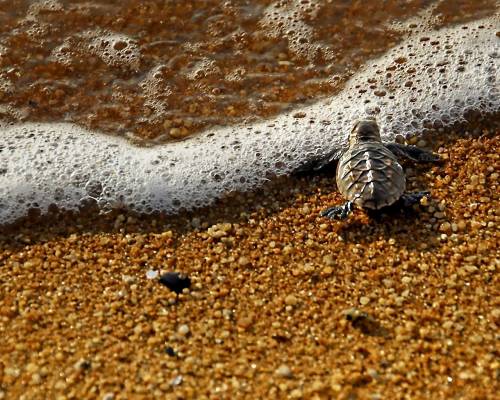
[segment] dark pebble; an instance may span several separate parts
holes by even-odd
[[[176,272],[170,272],[160,275],[159,282],[171,290],[178,294],[182,292],[184,288],[189,288],[191,284],[191,281],[189,277],[183,274]]]
[[[381,325],[381,324],[368,314],[357,309],[353,308],[346,311],[345,314],[346,319],[351,322],[351,325],[355,328],[361,331],[364,335],[375,336],[389,337],[389,331]]]
[[[165,349],[165,353],[170,356],[173,357],[177,355],[175,351],[172,347],[168,346]]]

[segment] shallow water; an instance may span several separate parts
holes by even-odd
[[[412,135],[458,122],[472,111],[486,113],[499,111],[498,85],[499,19],[493,1],[433,2],[428,1],[386,2],[383,11],[377,2],[301,1],[217,2],[122,2],[28,1],[0,2],[1,41],[0,54],[0,117],[3,124],[0,146],[0,223],[9,222],[25,214],[30,207],[46,211],[51,203],[72,210],[91,200],[97,202],[103,210],[123,205],[141,211],[174,211],[208,204],[228,191],[245,190],[263,183],[270,175],[289,173],[305,160],[325,154],[340,146],[355,119],[367,115],[376,116],[386,138]],[[143,145],[138,146],[106,134],[126,137]]]
[[[10,121],[75,122],[82,126],[113,134],[165,140],[183,137],[215,124],[227,125],[236,121],[270,116],[279,112],[338,92],[348,78],[366,62],[382,54],[417,31],[460,23],[492,15],[495,9],[495,0],[445,1],[385,1],[383,7],[377,2],[299,0],[281,1],[260,0],[256,1],[167,1],[54,0],[34,1],[10,0],[0,2],[0,117]]]

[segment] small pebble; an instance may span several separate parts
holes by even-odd
[[[361,305],[367,305],[370,301],[370,299],[368,297],[364,296],[360,298],[359,301]]]
[[[285,304],[291,306],[295,306],[297,303],[298,302],[296,297],[293,295],[289,295],[285,297]]]
[[[245,256],[241,256],[238,260],[238,264],[242,266],[246,266],[246,265],[250,264],[250,260],[246,257]]]
[[[445,321],[442,325],[443,328],[447,330],[451,329],[452,328],[454,324],[453,321],[447,320],[449,321]]]
[[[186,336],[190,333],[190,329],[188,325],[184,324],[183,324],[179,326],[177,331],[180,335],[185,336]]]
[[[165,349],[165,353],[170,356],[173,357],[175,357],[177,354],[173,348],[169,346],[168,345]]]
[[[122,281],[127,284],[131,284],[135,283],[136,279],[134,276],[124,275],[122,275]]]
[[[171,380],[170,384],[173,386],[178,386],[183,383],[183,379],[182,375],[179,375],[177,376]]]
[[[463,267],[464,270],[469,273],[474,273],[478,271],[478,267],[477,267],[473,265],[467,265]]]
[[[154,270],[148,270],[146,273],[146,278],[151,280],[152,279],[156,279],[158,277],[159,273],[158,271]]]
[[[346,319],[351,322],[351,325],[355,328],[360,330],[363,334],[373,336],[379,336],[386,337],[389,335],[389,331],[385,328],[374,318],[368,314],[356,308],[352,308],[347,310],[343,313]]]
[[[80,359],[73,366],[75,370],[87,370],[91,368],[91,364],[90,361],[84,359]]]
[[[276,374],[281,377],[286,378],[290,378],[294,375],[293,374],[290,368],[286,365],[282,365],[276,370]]]
[[[445,222],[440,225],[439,230],[442,232],[448,233],[452,231],[452,227],[450,223],[449,222]]]
[[[326,255],[322,258],[324,264],[328,266],[333,266],[335,263],[334,258],[329,254]]]

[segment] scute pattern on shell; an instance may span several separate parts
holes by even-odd
[[[338,188],[342,195],[348,200],[353,202],[356,206],[371,209],[378,209],[392,204],[398,200],[404,192],[406,187],[406,181],[403,169],[392,152],[379,142],[370,142],[360,144],[349,149],[345,152],[339,161],[336,176]]]

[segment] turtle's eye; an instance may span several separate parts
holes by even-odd
[[[357,130],[359,126],[362,121],[357,121],[354,125],[354,126],[351,132],[353,132],[357,131]]]

